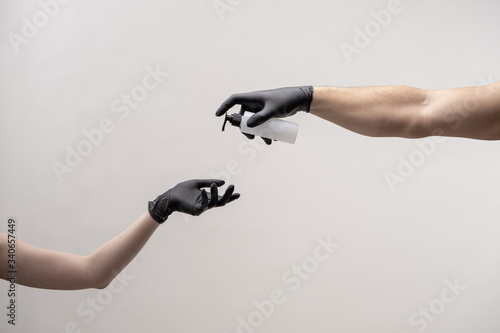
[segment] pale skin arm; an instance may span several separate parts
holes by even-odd
[[[15,255],[15,263],[16,267],[15,282],[27,286],[37,288],[67,290],[94,288],[104,289],[134,258],[144,246],[160,224],[165,222],[172,213],[177,212],[198,216],[209,209],[216,207],[222,207],[240,197],[240,193],[234,193],[234,185],[229,185],[223,195],[219,195],[218,187],[224,185],[224,181],[220,179],[191,179],[178,184],[148,203],[148,209],[129,227],[117,236],[100,247],[89,256],[85,256],[43,249],[34,246],[20,240],[16,240]],[[10,279],[9,259],[14,259],[8,257],[8,236],[0,232],[0,278],[6,280]],[[204,187],[210,187],[210,192],[205,191]]]
[[[83,256],[39,248],[17,239],[15,250],[15,263],[17,272],[15,276],[16,283],[27,286],[47,289],[70,290],[92,288],[105,288],[132,260],[144,246],[158,227],[160,223],[164,223],[173,212],[178,212],[197,216],[209,209],[224,206],[240,197],[240,193],[234,193],[234,185],[228,186],[223,195],[219,195],[218,187],[224,185],[224,181],[219,179],[192,179],[178,184],[148,203],[148,209],[130,226],[117,236],[100,247],[89,256]],[[0,232],[0,278],[7,280],[10,278],[9,268],[8,245],[8,236]],[[210,192],[205,191],[204,187],[210,187]]]
[[[39,248],[17,239],[16,240],[16,283],[23,285],[37,288],[67,290],[72,290],[90,288],[104,288],[113,280],[116,275],[126,267],[144,246],[159,225],[146,211],[131,225],[125,230],[114,238],[105,243],[90,255],[84,256]],[[7,235],[0,233],[0,276],[3,280],[8,278],[7,270]]]
[[[426,90],[405,86],[388,86],[349,88],[327,87],[314,87],[313,98],[310,109],[310,113],[360,134],[376,137],[393,137],[418,138],[435,135],[444,136],[462,137],[486,140],[500,140],[500,81],[486,86],[436,90]]]

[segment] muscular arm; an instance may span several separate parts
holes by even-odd
[[[293,116],[298,111],[306,111],[350,130],[364,135],[378,137],[394,137],[417,138],[435,135],[461,137],[488,140],[500,140],[500,82],[483,86],[430,91],[406,86],[382,86],[351,88],[298,86],[244,93],[233,94],[223,102],[216,112],[216,116],[221,116],[237,104],[241,105],[240,113],[250,111],[255,113],[247,122],[248,127],[255,127],[272,118]],[[269,145],[272,141],[266,141]]]
[[[84,256],[39,248],[17,239],[16,244],[16,265],[17,271],[16,282],[22,285],[39,288],[69,290],[91,288],[105,288],[123,268],[128,265],[142,248],[159,225],[146,211],[130,226],[117,236],[104,244],[89,256]],[[0,260],[0,278],[7,279],[7,236],[0,233],[0,253],[4,254]]]
[[[368,136],[381,137],[394,137],[417,138],[435,135],[440,135],[489,140],[500,140],[500,82],[485,86],[461,88],[431,91],[405,86],[392,86],[349,88],[325,87],[315,87],[310,112],[315,115],[355,132]]]

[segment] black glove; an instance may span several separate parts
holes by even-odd
[[[262,124],[272,118],[286,117],[294,115],[299,111],[304,111],[309,112],[313,96],[313,86],[303,86],[299,87],[291,87],[268,90],[247,93],[233,94],[225,101],[221,105],[216,112],[216,116],[221,116],[236,104],[241,104],[240,115],[247,111],[256,113],[249,118],[247,123],[248,127],[255,127]],[[272,141],[267,139],[266,143],[270,144]],[[253,134],[246,137],[253,138]]]
[[[227,203],[239,198],[240,194],[236,193],[233,194],[234,186],[230,185],[227,189],[222,197],[218,195],[218,186],[224,185],[225,181],[216,179],[199,179],[182,182],[178,184],[174,187],[158,197],[153,201],[149,201],[148,208],[151,217],[160,224],[166,221],[169,215],[176,211],[196,216],[211,208],[216,207],[223,206]],[[210,187],[210,194],[207,193],[202,187]]]

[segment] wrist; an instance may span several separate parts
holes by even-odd
[[[153,218],[149,212],[149,210],[146,210],[140,217],[140,218],[144,225],[146,227],[155,229],[161,225],[161,223],[160,223],[153,219]]]
[[[154,200],[148,202],[148,211],[151,218],[160,224],[164,223],[167,219],[169,215],[173,213],[173,210],[169,208],[169,196],[162,195],[158,197]]]
[[[299,107],[299,110],[308,113],[310,112],[310,109],[313,98],[314,90],[313,86],[300,86],[299,89],[303,92],[304,96],[302,103]]]
[[[332,108],[333,102],[337,93],[338,93],[338,88],[334,87],[314,87],[314,92],[310,108],[310,113],[318,115],[318,114],[326,111]]]

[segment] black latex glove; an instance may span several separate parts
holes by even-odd
[[[211,208],[223,206],[227,203],[239,198],[240,194],[236,193],[233,194],[234,186],[230,185],[225,192],[223,196],[218,196],[218,186],[224,185],[225,181],[217,179],[197,179],[195,180],[189,180],[178,184],[174,187],[156,198],[154,201],[149,201],[148,208],[150,214],[153,219],[159,223],[166,221],[169,215],[176,211],[196,216]],[[208,193],[201,187],[210,187],[210,193]]]
[[[295,114],[299,111],[309,112],[313,96],[313,86],[302,86],[300,87],[291,87],[268,90],[245,93],[233,94],[225,101],[221,105],[216,112],[216,116],[221,116],[237,104],[241,105],[240,115],[247,111],[256,113],[248,119],[247,127],[255,127],[262,124],[272,118],[278,118],[291,116]],[[263,138],[266,143],[271,144],[271,140]],[[254,139],[253,135],[246,134],[247,137]]]

